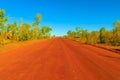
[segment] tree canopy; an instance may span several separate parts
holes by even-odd
[[[40,23],[42,19],[42,18],[41,14],[36,14],[34,18],[35,20],[36,21],[31,24],[33,25],[31,25],[28,23],[23,23],[22,19],[21,18],[18,26],[18,23],[15,21],[12,23],[5,25],[5,22],[7,22],[9,17],[6,17],[5,15],[5,11],[4,9],[0,9],[0,46],[2,43],[2,45],[12,41],[21,41],[32,40],[37,39],[48,38],[50,37],[50,33],[52,29],[48,26],[46,26],[40,27]]]
[[[73,39],[79,41],[83,43],[94,44],[101,44],[116,45],[120,45],[120,21],[116,21],[113,25],[113,29],[111,30],[106,30],[106,28],[104,27],[100,27],[102,28],[98,31],[94,31],[88,32],[88,30],[85,30],[80,27],[76,27],[75,30],[76,31],[68,30],[67,34],[67,38]]]

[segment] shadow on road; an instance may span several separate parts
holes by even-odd
[[[99,54],[101,56],[109,58],[120,59],[120,57],[114,57],[112,56]]]

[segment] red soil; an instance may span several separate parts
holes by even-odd
[[[120,55],[116,53],[105,50],[100,48],[94,47],[90,45],[81,44],[77,42],[71,40],[59,38],[55,38],[55,39],[46,40],[37,42],[25,47],[26,46],[0,54],[0,80],[120,80]]]

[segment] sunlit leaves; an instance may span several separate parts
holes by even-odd
[[[49,37],[50,36],[50,32],[52,29],[51,28],[47,26],[43,26],[41,29],[42,33],[44,36],[45,37]]]
[[[4,16],[5,12],[6,11],[2,9],[1,11],[0,9],[0,44],[4,44],[4,41],[8,40],[17,41],[23,41],[37,39],[46,38],[50,37],[50,33],[52,29],[48,26],[44,26],[40,28],[40,23],[42,18],[41,14],[36,14],[34,18],[35,20],[36,21],[31,24],[33,25],[31,25],[28,23],[23,23],[22,18],[20,20],[18,25],[16,21],[12,22],[14,23],[6,24],[5,26],[5,22],[8,21],[8,17],[6,17]]]
[[[103,26],[100,30],[100,41],[101,43],[105,43],[106,41],[106,35],[107,37],[106,32],[106,30]]]
[[[42,18],[41,14],[36,14],[35,18],[37,26],[38,25],[39,25],[40,22]]]
[[[76,26],[75,31],[69,30],[67,33],[67,37],[71,39],[73,39],[79,41],[83,43],[94,44],[102,44],[100,43],[104,44],[115,45],[120,45],[120,21],[118,21],[114,23],[114,29],[112,30],[106,30],[105,27],[102,27],[99,31],[95,31],[87,32],[89,31],[82,29],[81,27],[77,27]]]

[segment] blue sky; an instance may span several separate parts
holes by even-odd
[[[42,21],[40,25],[41,26],[46,25],[50,26],[53,30],[52,29],[52,34],[59,35],[64,35],[69,29],[74,30],[74,29],[76,26],[80,26],[84,29],[88,29],[89,31],[93,30],[97,30],[101,28],[100,27],[104,26],[108,29],[112,29],[113,27],[112,25],[114,21],[120,20],[120,0],[0,0],[0,8],[2,8],[6,10],[6,15],[10,17],[9,23],[13,22],[15,20],[19,21],[21,17],[23,21],[23,22],[27,22],[31,23],[34,21],[34,17],[36,14],[37,13],[41,13],[42,15]]]

